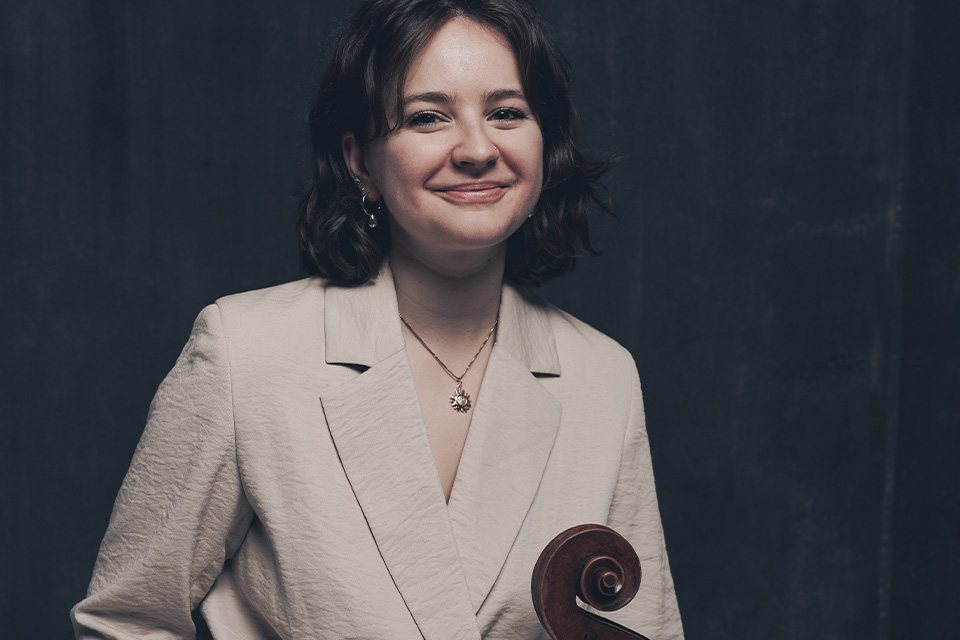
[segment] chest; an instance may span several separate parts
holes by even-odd
[[[456,378],[448,373],[437,361],[435,357],[415,341],[408,340],[408,355],[425,428],[445,498],[449,500],[476,406],[481,402],[481,387],[491,347],[486,345],[477,355],[458,385]],[[453,370],[457,376],[464,372],[462,367]]]

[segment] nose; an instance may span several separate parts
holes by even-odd
[[[500,157],[500,153],[490,136],[484,123],[463,123],[460,128],[460,135],[456,145],[453,150],[452,157],[454,164],[468,168],[484,168],[494,163]]]

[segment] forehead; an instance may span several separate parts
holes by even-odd
[[[448,22],[439,28],[426,45],[412,60],[406,75],[403,91],[404,96],[426,91],[460,91],[470,93],[472,89],[514,89],[519,91],[523,90],[515,54],[507,41],[496,29],[460,16]]]

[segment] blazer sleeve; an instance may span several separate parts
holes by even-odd
[[[683,640],[683,630],[666,548],[657,499],[640,384],[634,368],[630,415],[625,435],[617,484],[609,512],[608,525],[626,538],[635,549],[640,559],[642,576],[640,589],[634,600],[623,609],[610,617],[655,640]]]
[[[221,572],[224,562],[236,552],[252,520],[253,512],[243,493],[237,462],[229,361],[219,309],[213,304],[202,311],[174,368],[163,381],[152,403],[146,427],[117,498],[106,535],[102,541],[88,595],[70,611],[77,638],[143,639],[158,638],[194,638],[195,630],[191,614]]]

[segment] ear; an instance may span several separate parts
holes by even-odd
[[[348,131],[343,134],[341,139],[343,156],[347,167],[351,173],[359,178],[363,187],[371,200],[379,200],[381,197],[375,181],[367,170],[365,154],[352,131]]]

